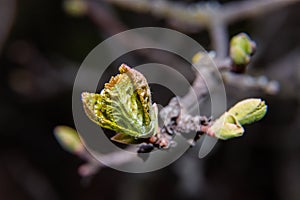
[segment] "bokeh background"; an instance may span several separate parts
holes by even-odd
[[[66,9],[66,2],[58,0],[0,0],[0,120],[1,125],[0,136],[0,199],[7,200],[66,200],[70,199],[75,200],[113,199],[128,200],[142,199],[146,200],[159,199],[248,200],[253,199],[296,200],[300,199],[300,36],[300,2],[295,1],[289,5],[279,5],[274,9],[246,18],[242,18],[228,25],[229,37],[241,32],[247,32],[257,43],[257,51],[248,70],[249,75],[257,76],[264,75],[271,80],[277,80],[280,84],[280,91],[276,94],[269,94],[261,90],[237,87],[232,84],[226,87],[229,106],[241,99],[248,97],[261,97],[267,101],[269,108],[267,116],[260,122],[247,127],[247,132],[243,137],[224,142],[220,141],[207,158],[198,159],[198,149],[193,148],[173,164],[159,171],[143,174],[128,174],[105,167],[93,177],[83,178],[78,175],[77,168],[85,161],[63,150],[57,142],[53,134],[54,127],[58,125],[67,125],[74,128],[71,105],[72,85],[78,68],[85,57],[97,44],[114,34],[127,29],[148,26],[155,26],[178,29],[192,37],[208,50],[213,48],[209,30],[190,26],[177,26],[174,22],[147,12],[138,12],[133,9],[127,9],[105,1],[95,0],[92,7],[85,13],[72,9]],[[137,54],[131,56],[126,62],[133,65],[148,61],[149,57]],[[154,97],[165,104],[170,97],[162,93]],[[193,7],[197,1],[177,0],[172,3],[184,3]],[[194,78],[191,69],[184,69],[186,76],[191,82]],[[229,3],[233,5],[242,1],[220,1],[221,6]],[[205,0],[205,5],[216,4]]]

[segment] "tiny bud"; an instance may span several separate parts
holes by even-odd
[[[87,10],[87,6],[85,2],[82,0],[65,0],[63,6],[66,12],[69,14],[73,16],[81,16],[85,14]]]
[[[58,126],[54,129],[54,133],[56,138],[61,146],[67,151],[75,154],[83,150],[84,148],[84,147],[80,139],[76,130],[70,127],[66,126]]]
[[[233,70],[237,72],[243,72],[245,67],[249,64],[251,57],[254,53],[256,49],[256,45],[254,41],[252,41],[248,35],[244,33],[240,33],[232,38],[230,42],[230,56],[233,62],[236,66]],[[241,69],[238,68],[243,68]]]
[[[159,141],[159,146],[163,148],[167,148],[169,144],[168,140],[165,138],[161,138],[160,143]]]
[[[203,53],[201,52],[199,52],[195,54],[192,58],[192,63],[198,63],[203,56]]]

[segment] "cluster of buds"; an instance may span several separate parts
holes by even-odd
[[[232,71],[239,73],[243,73],[244,72],[246,67],[249,63],[252,55],[255,53],[256,49],[256,44],[248,35],[244,33],[240,33],[232,38],[230,42],[230,57],[233,63],[233,66]]]

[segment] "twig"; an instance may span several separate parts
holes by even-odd
[[[256,17],[284,6],[286,6],[300,1],[300,0],[258,0],[228,3],[223,5],[208,3],[196,3],[188,5],[180,4],[164,0],[113,0],[102,0],[104,1],[115,4],[119,6],[139,12],[150,13],[156,16],[160,17],[181,23],[185,26],[203,27],[209,30],[211,37],[213,46],[217,53],[217,56],[223,58],[226,56],[228,36],[226,28],[230,23],[249,17]]]
[[[222,19],[218,18],[216,18],[216,19],[212,21],[210,28],[210,33],[213,44],[213,49],[215,49],[217,57],[223,59],[227,56],[228,52],[228,35],[227,28],[225,23]]]
[[[78,173],[83,177],[87,177],[95,175],[95,174],[107,165],[109,166],[112,165],[121,165],[129,162],[132,160],[133,156],[128,156],[128,154],[125,154],[121,151],[113,152],[103,155],[93,155],[96,156],[101,157],[101,159],[106,160],[105,165],[99,161],[89,153],[86,149],[82,149],[81,151],[75,153],[77,156],[86,161],[86,163],[82,164],[78,169]],[[132,146],[125,149],[126,151],[137,152],[137,147],[133,146]]]
[[[115,17],[112,11],[108,11],[108,10],[107,6],[103,5],[99,5],[99,2],[89,1],[91,0],[87,0],[83,2],[87,5],[87,9],[85,14],[100,28],[111,35],[127,30],[127,27]]]
[[[148,12],[156,16],[165,18],[170,19],[175,19],[183,23],[194,25],[208,25],[210,15],[210,11],[204,7],[200,6],[186,6],[181,4],[175,3],[169,1],[157,0],[149,1],[151,0],[125,0],[127,1],[121,0],[104,0],[104,1],[115,4],[119,6],[139,12]]]
[[[61,68],[55,68],[51,61],[47,58],[32,44],[25,41],[16,41],[10,45],[8,51],[8,55],[11,61],[23,67],[20,69],[16,69],[11,72],[9,81],[10,85],[16,92],[29,98],[40,99],[48,97],[56,94],[62,91],[70,88],[73,84],[74,78],[76,74],[76,68],[70,67],[70,65],[65,65]],[[23,82],[18,81],[22,77]]]
[[[0,26],[0,55],[1,53],[2,48],[4,44],[4,42],[5,42],[10,30],[12,27],[15,16],[16,5],[16,1],[14,0],[0,0],[0,17],[1,21]]]
[[[243,74],[225,73],[221,75],[223,75],[223,78],[226,84],[236,87],[240,89],[248,89],[246,90],[252,89],[261,90],[269,94],[276,94],[279,90],[279,84],[277,81],[271,80],[267,80],[269,79],[265,76],[253,77],[249,75]]]
[[[234,2],[225,4],[222,9],[223,15],[224,20],[228,23],[231,23],[243,19],[252,17],[256,17],[260,15],[264,15],[270,12],[275,10],[295,3],[300,2],[299,0],[253,0],[255,1],[250,1]]]
[[[119,21],[119,19],[111,12],[109,12],[98,2],[87,0],[85,2],[87,6],[87,10],[86,15],[102,30],[111,35],[116,34],[123,31],[127,29],[126,25]],[[188,71],[189,70],[184,70],[187,64],[177,57],[171,54],[164,54],[164,56],[161,56],[161,52],[155,51],[151,51],[151,53],[144,51],[137,51],[138,54],[149,59],[159,63],[166,63],[171,66],[172,66],[177,70],[183,75],[187,77],[193,77],[193,74]],[[158,42],[153,41],[148,38],[145,38],[140,35],[132,34],[132,38],[127,38],[124,40],[120,40],[119,42],[124,45],[128,47],[134,47],[132,48],[143,46],[147,46],[152,43],[154,45]]]
[[[221,6],[215,3],[196,3],[187,5],[175,3],[170,1],[162,0],[118,0],[102,0],[138,12],[148,12],[156,16],[161,17],[168,19],[174,19],[184,23],[202,27],[202,26],[209,27],[212,21],[216,18],[223,19],[225,24],[249,17],[255,17],[259,15],[264,14],[275,9],[295,3],[300,1],[298,0],[257,0],[228,3]]]

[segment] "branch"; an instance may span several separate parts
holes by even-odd
[[[220,58],[225,58],[228,53],[228,34],[226,24],[221,18],[215,18],[212,22],[209,29],[210,29],[210,33],[213,44],[212,45],[216,52],[216,55]]]
[[[217,7],[217,6],[209,8],[201,5],[197,6],[194,5],[190,7],[165,1],[131,0],[126,1],[116,0],[106,0],[106,2],[110,2],[124,7],[143,12],[150,12],[155,15],[182,21],[186,23],[207,27],[210,31],[214,46],[217,52],[217,56],[215,59],[218,68],[224,72],[232,70],[237,67],[236,63],[233,63],[232,58],[226,57],[228,48],[226,24],[232,18],[228,17],[223,19],[224,15],[221,11],[226,6]],[[155,147],[160,148],[171,148],[173,136],[176,134],[195,132],[197,133],[193,143],[197,141],[201,135],[206,134],[216,137],[214,128],[212,132],[212,126],[216,123],[204,116],[192,116],[186,113],[184,110],[193,105],[192,98],[194,93],[200,101],[208,93],[204,80],[197,74],[192,87],[184,97],[182,97],[179,104],[178,98],[173,98],[166,107],[161,110],[160,114],[165,123],[163,127],[160,128],[158,133],[148,139],[149,140],[139,146],[138,153],[150,151]],[[114,24],[108,32],[112,33],[123,30],[125,26],[120,23],[106,11],[98,13],[103,8],[91,6],[96,4],[88,2],[88,10],[87,14],[95,21],[98,26],[104,27],[108,26],[106,19],[110,22]],[[95,173],[104,165],[98,166],[100,164],[92,158],[86,152],[79,155],[89,162],[80,168],[80,172],[82,176],[87,176]],[[122,164],[130,161],[130,158],[125,157],[119,152],[114,152],[105,156],[111,159],[111,163],[116,164]],[[241,125],[233,114],[228,113],[222,117],[228,119],[233,119],[234,123],[225,121],[232,124],[239,135],[243,132]],[[139,36],[134,38],[135,43],[145,43],[144,39]],[[261,115],[261,102],[254,108]],[[213,72],[211,68],[206,68],[208,74]],[[261,88],[263,84],[259,83],[254,87]],[[135,45],[132,43],[128,43],[128,41],[123,41],[128,45]],[[246,76],[240,76],[242,83]],[[263,4],[257,4],[256,10]],[[248,62],[247,63],[242,66],[244,69]],[[250,79],[258,81],[261,79]],[[229,10],[226,14],[229,16]],[[253,84],[247,87],[253,87]],[[265,105],[263,108],[266,109]]]
[[[205,8],[205,6],[197,6],[193,5],[191,6],[187,6],[180,4],[168,1],[160,0],[152,0],[154,1],[146,0],[104,0],[105,1],[137,12],[141,12],[146,13],[148,12],[156,16],[169,19],[174,19],[184,24],[189,24],[197,26],[197,25],[206,26],[209,24],[210,10]]]

